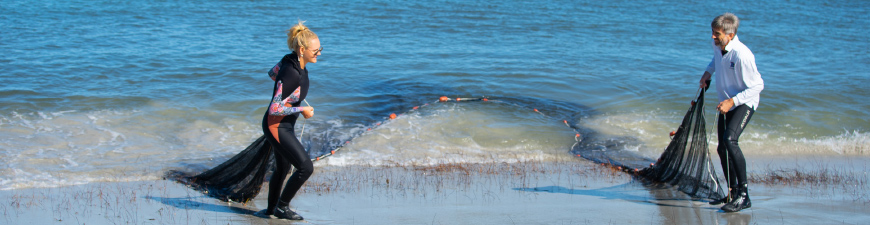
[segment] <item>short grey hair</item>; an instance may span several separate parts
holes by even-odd
[[[739,20],[737,16],[731,13],[725,13],[718,16],[712,21],[711,26],[714,29],[721,28],[725,34],[736,33],[739,26]]]

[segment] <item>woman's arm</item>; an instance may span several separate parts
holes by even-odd
[[[275,66],[270,69],[267,73],[272,80],[275,81],[279,72],[281,65],[282,67],[282,62],[279,61]]]
[[[269,115],[276,116],[283,116],[290,115],[302,112],[304,107],[290,107],[290,105],[299,101],[300,87],[293,91],[292,94],[285,99],[282,99],[283,83],[279,81],[275,83],[277,86],[275,94],[269,108]]]

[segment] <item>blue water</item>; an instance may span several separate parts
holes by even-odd
[[[584,135],[602,137],[620,144],[609,147],[655,158],[668,143],[667,133],[675,129],[697,90],[697,81],[711,58],[709,22],[717,15],[731,11],[742,19],[737,36],[753,51],[765,84],[758,110],[740,141],[747,155],[870,155],[868,132],[870,65],[870,45],[860,35],[869,26],[868,1],[725,1],[713,3],[687,3],[683,1],[590,1],[496,2],[463,0],[427,2],[405,1],[328,1],[324,2],[172,1],[2,1],[0,20],[0,189],[54,186],[102,181],[158,179],[167,168],[212,166],[235,154],[261,133],[259,123],[273,87],[265,72],[287,52],[285,30],[301,19],[319,35],[324,51],[318,63],[309,65],[312,85],[308,100],[317,111],[314,118],[305,122],[305,141],[314,156],[345,140],[353,141],[329,162],[337,165],[354,163],[385,164],[543,160],[572,156],[566,151],[574,144],[573,131],[562,124],[562,119],[582,128]],[[487,97],[517,104],[475,104],[435,103],[443,95],[454,97]],[[377,127],[391,113],[403,114]],[[534,112],[534,108],[550,109],[546,117]]]

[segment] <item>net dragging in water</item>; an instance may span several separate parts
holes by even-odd
[[[611,138],[601,138],[589,137],[572,147],[572,152],[581,157],[611,168],[623,171],[648,182],[672,185],[689,196],[699,199],[722,199],[724,194],[719,177],[715,175],[715,171],[708,150],[705,118],[703,113],[704,97],[704,90],[699,90],[698,95],[685,115],[677,131],[672,133],[672,140],[655,162],[640,156],[631,151],[619,150],[619,141]]]
[[[218,166],[201,173],[176,170],[169,170],[165,177],[179,182],[208,195],[222,200],[245,203],[257,196],[266,178],[274,169],[274,160],[270,144],[266,141],[265,136],[261,136],[238,154]],[[570,104],[560,103],[545,104],[542,110],[530,106],[543,100],[515,99],[507,98],[492,100],[488,98],[452,98],[442,97],[434,102],[413,107],[405,113],[410,113],[432,104],[444,102],[471,102],[501,104],[508,104],[532,110],[542,116],[549,117],[540,111],[545,110],[553,112],[571,112],[582,111],[582,109]],[[321,140],[327,142],[324,147],[328,149],[318,156],[311,159],[313,161],[318,161],[336,154],[354,139],[389,121],[403,114],[392,114],[380,121],[370,124],[364,129],[342,140]],[[572,115],[553,113],[561,117],[569,117]],[[579,132],[574,138],[579,142],[580,138]],[[567,120],[561,120],[568,126]]]
[[[715,199],[721,198],[725,194],[719,189],[717,177],[713,175],[707,152],[706,135],[703,114],[703,93],[701,93],[686,115],[671,143],[657,162],[648,168],[640,170],[641,165],[650,165],[651,160],[626,151],[614,151],[620,143],[611,139],[597,138],[593,132],[568,122],[575,121],[578,113],[589,110],[571,103],[549,102],[540,105],[541,100],[502,98],[497,99],[483,98],[453,98],[441,97],[437,102],[473,102],[507,104],[534,111],[542,116],[559,121],[574,131],[575,144],[571,146],[570,151],[578,156],[652,181],[668,183],[676,186],[682,191],[693,197]],[[196,175],[192,173],[172,170],[168,172],[166,177],[184,184],[218,199],[245,203],[257,196],[267,176],[274,168],[274,160],[270,145],[262,135],[240,153],[216,167]],[[334,155],[355,138],[401,115],[391,114],[382,121],[373,124],[344,140],[332,141],[324,147],[330,149],[310,160],[317,161]],[[430,105],[430,103],[410,108],[408,113]],[[687,150],[687,143],[692,143]]]
[[[638,175],[650,180],[657,182],[667,183],[675,186],[683,192],[693,197],[705,199],[720,199],[725,196],[719,178],[715,174],[708,148],[705,119],[703,112],[704,98],[704,90],[702,89],[684,117],[678,130],[672,134],[673,138],[657,161],[649,167],[637,172]]]

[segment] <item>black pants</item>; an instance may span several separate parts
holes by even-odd
[[[274,208],[279,205],[279,199],[282,204],[288,204],[292,199],[301,187],[314,172],[313,164],[308,154],[298,139],[296,138],[293,126],[287,127],[277,127],[279,141],[272,135],[264,118],[263,125],[264,133],[272,147],[275,155],[276,165],[276,169],[273,174],[269,183],[268,204],[267,208],[268,212],[274,212]],[[296,170],[287,181],[286,185],[284,185],[284,180],[291,168],[291,164]],[[284,187],[283,191],[281,191],[282,184]]]
[[[717,150],[721,163],[723,171],[724,171],[730,187],[735,188],[747,184],[746,163],[744,156],[738,144],[738,139],[754,113],[753,109],[746,105],[740,105],[724,115],[720,114],[718,120],[718,146]]]

